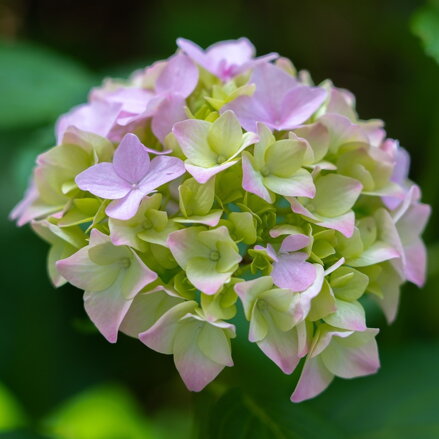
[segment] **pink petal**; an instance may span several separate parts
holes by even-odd
[[[126,299],[121,293],[120,289],[123,276],[120,276],[119,280],[114,283],[106,290],[98,292],[85,292],[84,297],[84,307],[89,317],[104,336],[110,343],[116,343],[118,331],[122,321],[129,309],[133,299]]]
[[[120,143],[114,154],[113,163],[115,172],[123,179],[132,184],[138,184],[148,171],[150,163],[149,155],[146,149],[137,136],[131,133],[127,133]]]
[[[271,120],[272,118],[264,102],[260,102],[249,96],[240,96],[221,108],[220,113],[230,110],[234,111],[242,127],[246,130],[252,132],[257,132],[257,122],[265,122],[271,129],[272,127]]]
[[[109,270],[92,262],[88,255],[89,246],[88,246],[81,249],[69,257],[56,262],[56,270],[69,282],[76,287],[85,290],[90,289],[96,291],[102,291],[111,286],[118,274],[118,272],[111,269]]]
[[[132,218],[137,212],[142,199],[146,196],[144,192],[138,189],[134,189],[129,192],[126,196],[120,199],[112,201],[107,207],[105,211],[108,216],[115,219],[122,220],[127,220]]]
[[[279,251],[282,253],[293,252],[304,248],[309,245],[310,241],[310,237],[306,235],[298,233],[298,234],[288,236],[283,240]]]
[[[332,373],[328,371],[320,357],[313,358],[307,358],[297,385],[291,397],[291,402],[300,402],[315,397],[328,387],[334,377]]]
[[[178,94],[184,98],[188,97],[196,87],[198,80],[198,70],[197,68],[188,56],[180,53],[170,58],[157,80],[155,89],[158,94]]]
[[[295,328],[294,330],[283,332],[276,328],[272,328],[268,332],[266,337],[257,343],[261,350],[286,374],[291,374],[295,369],[300,360],[298,353],[298,342]]]
[[[409,281],[421,288],[424,285],[426,277],[427,259],[427,251],[425,245],[420,238],[414,242],[409,245],[404,247],[405,259],[404,273],[408,281]]]
[[[214,176],[237,163],[237,160],[231,160],[233,161],[226,162],[220,165],[207,168],[196,166],[186,162],[185,165],[186,170],[191,174],[198,183],[203,184],[210,180]]]
[[[308,256],[304,253],[296,253],[292,254],[280,254],[278,261],[273,263],[273,270],[271,274],[274,284],[280,288],[285,288],[296,292],[305,290],[312,285],[316,277],[316,269],[314,265],[306,261]]]
[[[74,108],[69,112],[59,118],[56,124],[57,143],[60,144],[66,130],[71,126],[106,137],[110,132],[112,128],[115,124],[121,110],[122,106],[120,103],[114,103],[97,100],[90,103],[81,105]]]
[[[184,154],[192,163],[196,163],[197,165],[210,166],[216,159],[216,154],[211,151],[207,139],[208,134],[211,124],[205,121],[192,119],[189,119],[179,122],[174,125],[172,130]]]
[[[198,392],[202,390],[205,386],[215,379],[225,366],[224,364],[220,364],[212,360],[201,352],[198,346],[197,339],[193,337],[193,329],[192,334],[184,333],[181,329],[176,333],[175,342],[174,361],[177,369],[185,384],[189,390]]]
[[[163,143],[166,137],[172,130],[174,124],[187,118],[185,110],[185,99],[179,95],[171,95],[166,97],[162,100],[155,113],[152,120],[152,130],[155,136]]]
[[[164,155],[155,157],[151,162],[148,173],[139,184],[139,189],[146,195],[164,184],[176,179],[185,173],[185,168],[182,160],[175,157],[163,156]]]
[[[107,199],[120,199],[126,196],[131,189],[131,185],[117,174],[114,169],[113,164],[105,162],[106,163],[99,163],[87,169],[76,176],[75,181],[79,188],[85,191],[87,191],[99,197]]]
[[[268,64],[261,64],[255,67],[249,82],[256,84],[256,90],[253,96],[255,100],[261,103],[263,102],[272,117],[273,122],[279,116],[280,106],[290,90],[298,86],[298,83],[296,79],[281,69],[272,64],[266,63]]]
[[[319,108],[326,98],[327,93],[324,89],[316,87],[301,86],[297,86],[286,95],[282,103],[281,112],[282,122],[275,128],[279,130],[286,130],[295,128],[305,121]]]
[[[363,332],[357,332],[346,338],[334,337],[330,345],[326,350],[322,352],[322,359],[327,369],[337,376],[344,378],[352,378],[372,374],[376,372],[380,366],[376,340],[375,335],[379,331],[371,328]]]
[[[336,230],[343,234],[345,237],[349,238],[353,235],[354,231],[355,223],[355,217],[354,212],[350,211],[345,214],[335,218],[327,218],[323,220],[316,222],[320,226]]]
[[[178,38],[177,43],[178,47],[186,53],[193,61],[209,71],[213,68],[213,64],[206,55],[201,47],[189,40],[182,38]]]
[[[218,65],[221,60],[226,61],[226,66],[235,65],[240,65],[250,60],[255,54],[255,49],[252,43],[246,38],[239,38],[241,39],[218,42],[209,47],[206,51],[210,60],[212,60]]]
[[[130,87],[121,87],[114,91],[100,96],[96,96],[96,91],[92,92],[91,97],[92,101],[96,100],[96,98],[105,100],[105,101],[122,105],[121,111],[133,114],[139,114],[145,111],[149,102],[150,102],[154,95],[152,91],[140,88]]]

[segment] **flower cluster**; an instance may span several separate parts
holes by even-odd
[[[179,38],[177,54],[133,74],[128,81],[108,80],[90,93],[89,101],[59,118],[56,128],[57,145],[38,157],[32,181],[23,201],[11,213],[20,225],[30,222],[35,232],[50,244],[48,270],[55,287],[68,282],[84,291],[85,311],[107,341],[116,342],[119,331],[139,339],[145,345],[161,353],[172,354],[179,373],[189,390],[200,391],[227,366],[232,366],[231,339],[235,337],[234,319],[239,303],[249,324],[249,337],[285,374],[291,374],[303,358],[303,370],[291,398],[295,403],[312,397],[324,390],[335,377],[350,378],[374,373],[380,367],[375,337],[379,329],[367,328],[364,301],[371,297],[379,303],[389,323],[395,319],[401,285],[407,280],[421,286],[425,277],[426,251],[420,236],[430,213],[430,207],[420,202],[420,189],[408,180],[409,157],[394,139],[387,139],[381,120],[362,121],[357,117],[354,98],[348,91],[334,87],[329,80],[315,86],[306,72],[296,72],[291,62],[273,53],[259,58],[247,38],[218,43],[204,50],[188,40]]]

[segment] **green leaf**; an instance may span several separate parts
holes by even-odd
[[[437,415],[439,402],[439,387],[437,383],[437,375],[439,368],[439,345],[435,343],[404,346],[390,351],[383,348],[382,368],[376,375],[354,380],[336,380],[327,391],[313,401],[305,402],[305,406],[311,406],[322,413],[328,421],[341,425],[351,439],[435,439],[439,437],[439,419]]]
[[[421,7],[413,16],[411,26],[412,32],[422,40],[425,52],[439,63],[439,5],[437,2]]]
[[[84,392],[65,403],[58,411],[47,419],[45,423],[45,431],[53,437],[61,439],[157,439],[153,428],[141,414],[134,400],[125,390],[114,386],[103,386]]]
[[[0,383],[0,432],[11,430],[15,429],[24,425],[25,421],[25,417],[19,405],[15,399],[5,387]]]
[[[209,426],[209,439],[227,439],[231,438],[238,439],[311,439],[318,438],[333,439],[342,439],[346,437],[335,425],[325,420],[316,413],[301,405],[294,405],[289,401],[270,400],[258,401],[234,388],[220,398],[212,408]]]
[[[93,77],[79,65],[72,61],[42,48],[24,43],[16,44],[0,43],[0,95],[3,103],[0,109],[0,129],[8,129],[28,127],[54,121],[59,115],[85,99],[87,91],[93,83]]]

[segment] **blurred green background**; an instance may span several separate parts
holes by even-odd
[[[157,1],[0,0],[0,241],[1,245],[0,358],[0,438],[108,439],[225,438],[306,438],[422,439],[439,438],[439,226],[439,3],[410,0],[316,0],[309,2],[289,0]],[[47,246],[26,227],[19,229],[6,219],[9,212],[22,195],[36,155],[53,144],[53,125],[58,115],[86,99],[87,90],[107,76],[125,76],[132,70],[173,54],[178,36],[183,36],[205,46],[219,40],[247,36],[256,46],[260,55],[274,50],[292,59],[296,67],[309,69],[316,83],[330,77],[336,85],[350,90],[356,95],[358,112],[363,119],[380,118],[385,121],[389,137],[397,138],[412,155],[411,178],[422,185],[424,201],[433,205],[433,214],[424,236],[429,248],[429,279],[424,289],[404,286],[398,321],[389,328],[378,311],[371,308],[368,325],[382,327],[379,341],[383,369],[375,376],[349,381],[336,380],[328,391],[314,400],[295,406],[288,401],[297,376],[285,376],[246,339],[246,328],[238,328],[239,338],[232,343],[236,368],[222,372],[221,378],[200,395],[187,393],[169,357],[147,350],[142,344],[122,335],[115,346],[106,342],[85,318],[80,292],[68,286],[55,291],[47,279],[45,264]]]

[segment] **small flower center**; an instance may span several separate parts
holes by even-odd
[[[131,262],[129,258],[128,257],[124,257],[119,260],[119,266],[122,268],[129,268],[131,264]]]
[[[268,177],[266,176],[270,175],[270,171],[267,166],[264,166],[260,171],[260,172],[264,177]]]
[[[221,164],[225,162],[227,159],[226,157],[222,155],[218,155],[217,158],[216,162],[218,163],[216,164]]]
[[[219,252],[214,250],[210,252],[209,257],[210,260],[215,262],[219,260],[220,258],[220,254]]]
[[[153,225],[149,218],[146,218],[142,224],[143,229],[148,230],[152,228],[153,226]]]
[[[268,306],[265,300],[261,299],[259,301],[258,299],[257,305],[260,310],[264,310],[268,308]]]
[[[131,186],[132,189],[138,189],[139,187],[138,183],[132,183]]]

